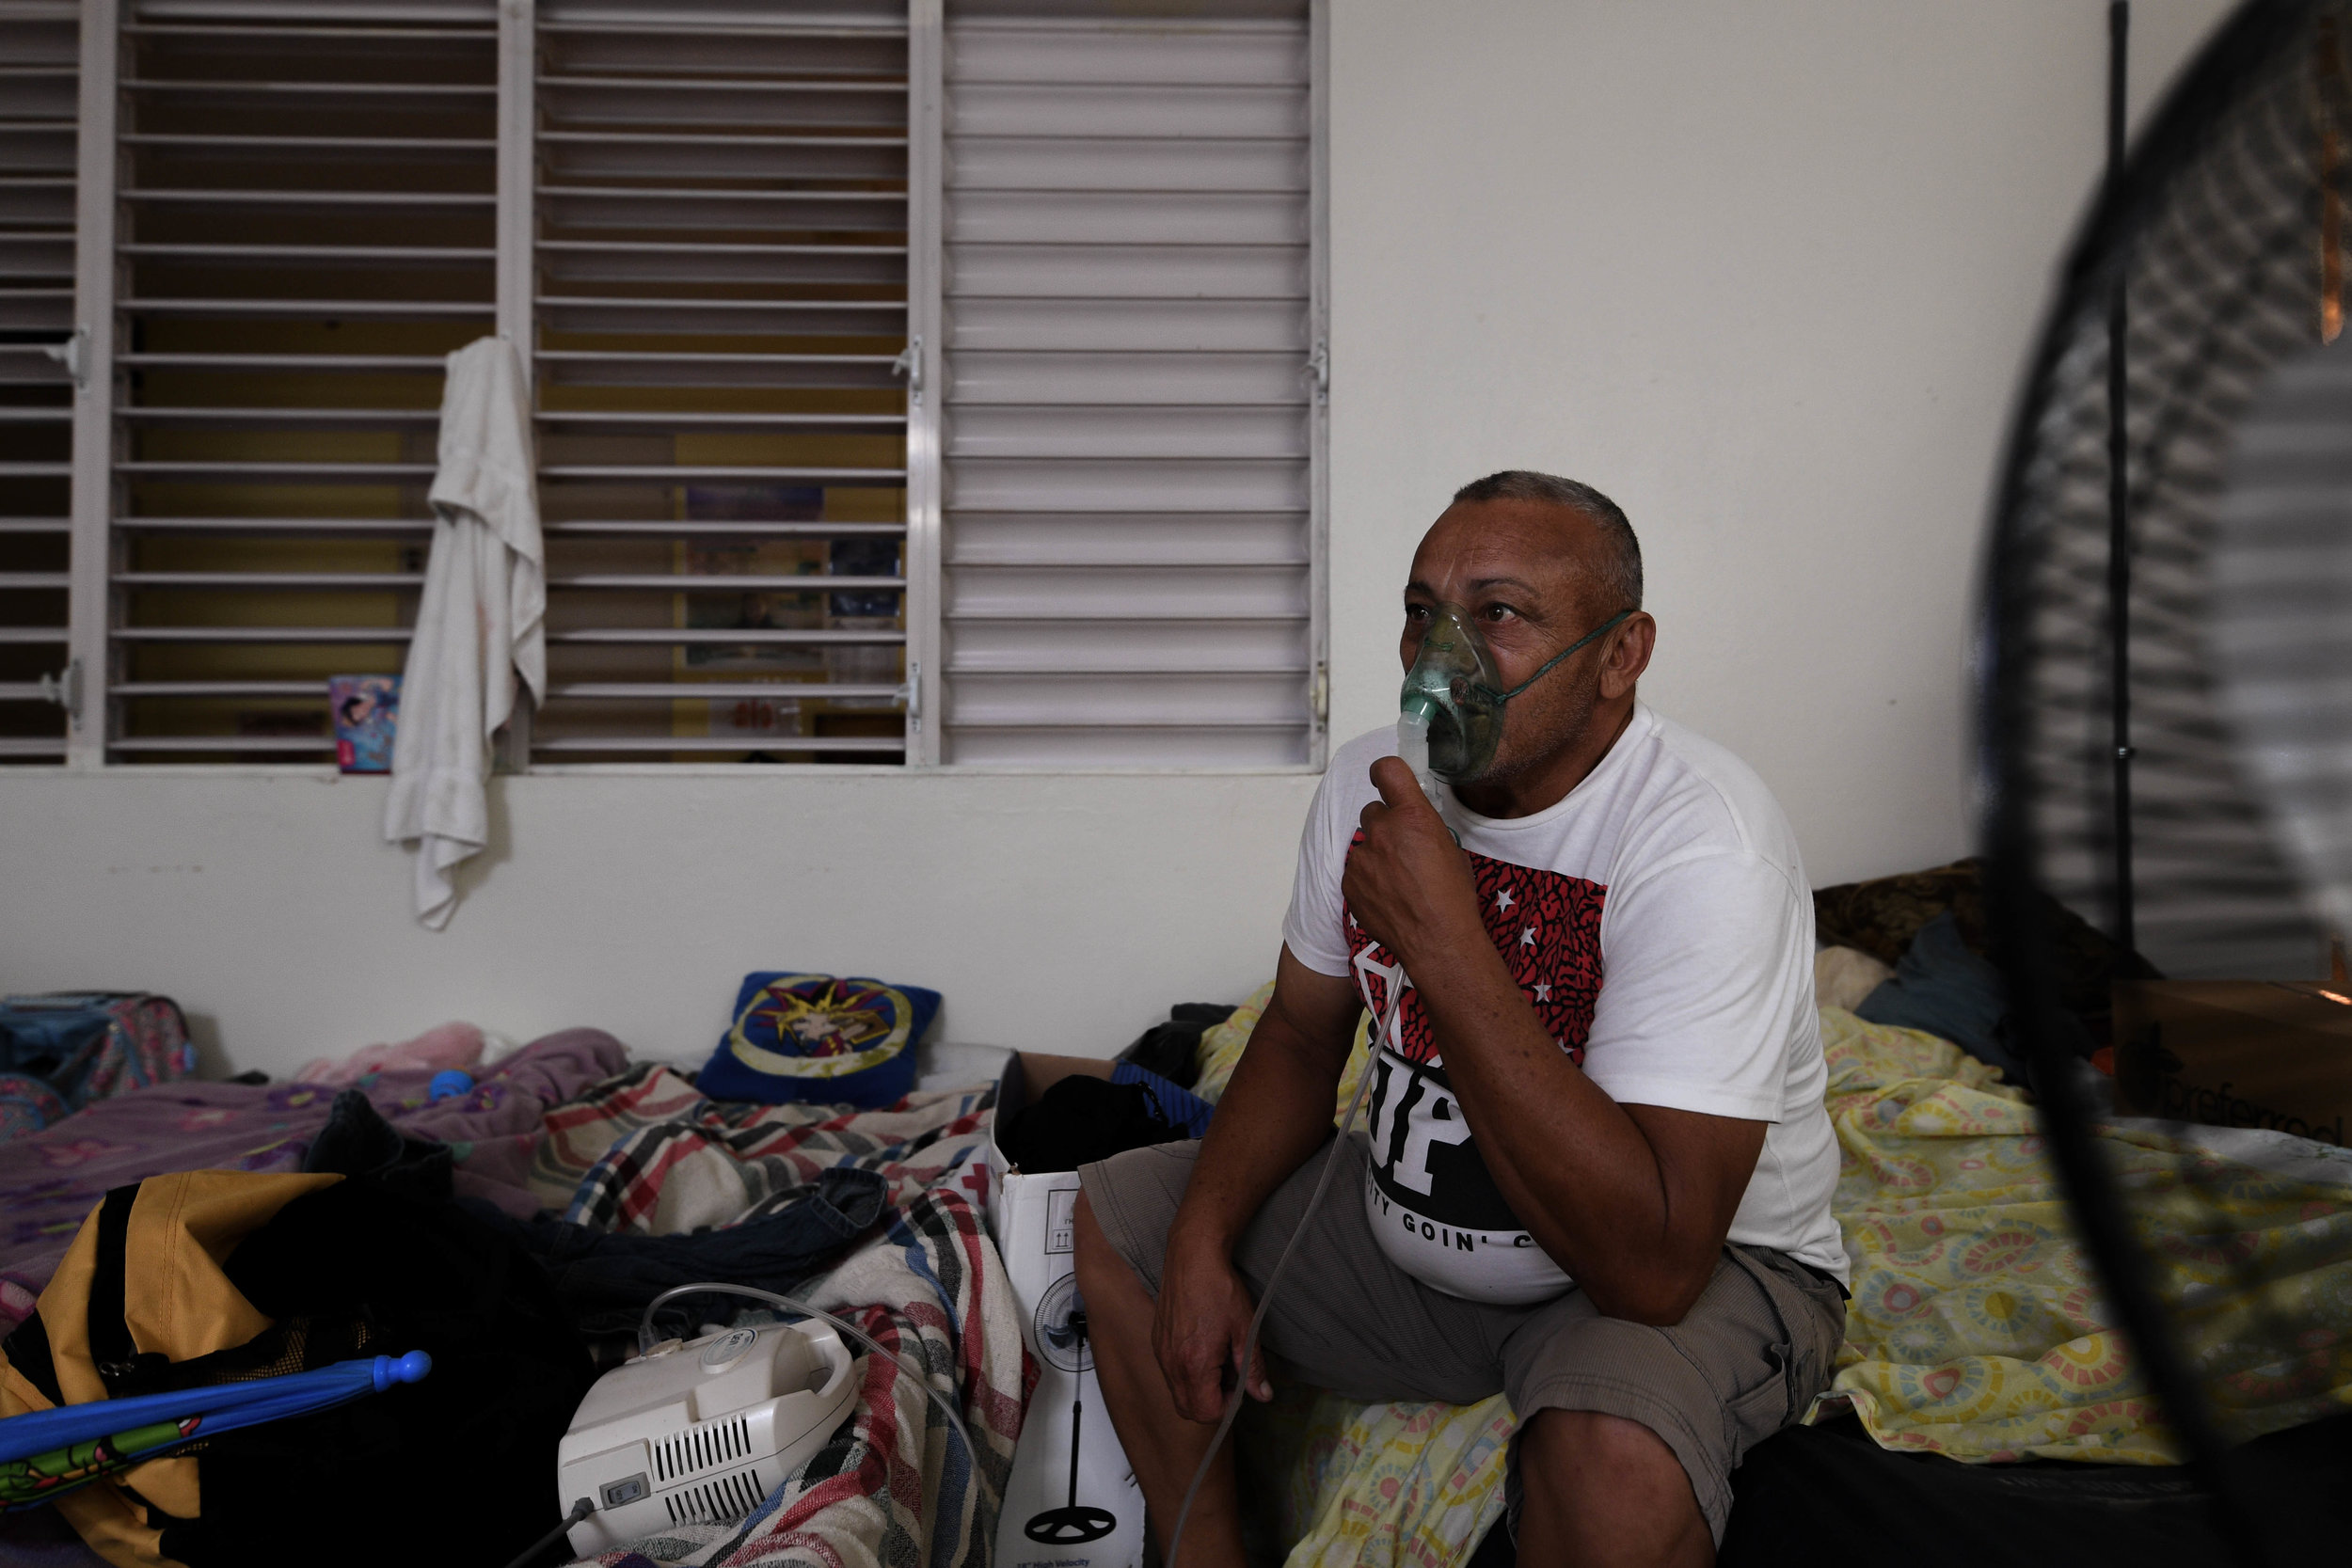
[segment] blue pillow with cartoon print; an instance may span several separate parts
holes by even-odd
[[[889,1106],[910,1091],[915,1078],[915,1051],[937,1015],[943,997],[934,990],[869,979],[790,972],[758,972],[746,976],[739,991],[732,1024],[695,1081],[699,1090],[713,1099],[777,1103],[795,1101],[847,1104],[865,1110]]]

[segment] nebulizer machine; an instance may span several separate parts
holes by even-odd
[[[715,1280],[673,1287],[645,1306],[635,1355],[604,1374],[584,1399],[557,1451],[559,1496],[573,1502],[563,1521],[507,1568],[527,1568],[562,1534],[576,1556],[594,1556],[680,1525],[731,1521],[749,1514],[826,1445],[852,1410],[862,1379],[849,1340],[900,1367],[945,1418],[968,1469],[979,1461],[961,1415],[934,1381],[936,1373],[885,1346],[857,1324],[785,1294]],[[746,1297],[808,1323],[714,1328],[692,1339],[661,1338],[656,1315],[676,1299],[705,1292]]]
[[[1432,805],[1444,816],[1452,795],[1438,791],[1439,781],[1457,784],[1486,774],[1500,748],[1505,705],[1575,654],[1626,620],[1632,610],[1621,610],[1558,653],[1515,688],[1504,689],[1490,649],[1464,607],[1446,601],[1436,606],[1400,694],[1397,752]],[[1259,1333],[1286,1266],[1319,1209],[1339,1162],[1329,1160],[1264,1288],[1250,1323],[1227,1408],[1179,1511],[1167,1560],[1176,1562],[1184,1528],[1200,1486],[1240,1408]],[[1383,979],[1384,997],[1375,997],[1372,975],[1359,968],[1358,980],[1375,1022],[1375,1042],[1393,1043],[1403,995],[1410,984],[1400,965]],[[1342,1137],[1351,1129],[1375,1074],[1367,1069],[1337,1127]]]

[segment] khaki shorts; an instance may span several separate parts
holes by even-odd
[[[1501,1307],[1441,1293],[1398,1267],[1378,1245],[1363,1206],[1366,1145],[1358,1133],[1312,1155],[1267,1201],[1236,1247],[1235,1266],[1254,1293],[1262,1291],[1327,1159],[1344,1162],[1284,1275],[1262,1333],[1262,1346],[1292,1376],[1359,1401],[1432,1401],[1466,1404],[1502,1391],[1521,1421],[1546,1407],[1603,1413],[1637,1422],[1659,1435],[1678,1457],[1718,1544],[1730,1509],[1729,1475],[1752,1446],[1797,1419],[1830,1379],[1844,1326],[1844,1299],[1835,1283],[1772,1249],[1731,1244],[1683,1322],[1664,1329],[1600,1316],[1581,1290],[1535,1306]],[[1156,1294],[1166,1242],[1200,1148],[1195,1141],[1137,1149],[1080,1169],[1086,1195],[1107,1239]],[[1521,1497],[1516,1439],[1510,1454],[1506,1494],[1515,1532]]]

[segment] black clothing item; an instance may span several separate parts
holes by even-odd
[[[874,1227],[887,1209],[888,1180],[879,1172],[840,1165],[824,1170],[782,1210],[736,1226],[664,1236],[607,1232],[548,1216],[518,1221],[480,1199],[460,1199],[461,1205],[513,1236],[546,1270],[565,1313],[580,1333],[591,1338],[635,1334],[646,1306],[664,1291],[684,1284],[709,1281],[742,1284],[784,1293],[825,1269],[841,1250]],[[656,1322],[664,1336],[688,1337],[712,1306],[711,1300],[689,1297],[662,1309]]]
[[[163,1523],[162,1554],[193,1568],[304,1568],[326,1559],[355,1568],[402,1568],[421,1561],[505,1562],[552,1526],[560,1513],[552,1487],[557,1446],[596,1372],[544,1275],[514,1242],[451,1202],[420,1198],[362,1176],[296,1198],[233,1249],[223,1271],[254,1308],[273,1319],[289,1370],[345,1354],[397,1354],[423,1349],[435,1361],[427,1378],[325,1411],[218,1434],[200,1449],[202,1517]]]
[[[1130,1061],[1184,1088],[1191,1089],[1198,1081],[1200,1042],[1207,1030],[1227,1019],[1237,1009],[1228,1005],[1179,1004],[1170,1008],[1170,1020],[1148,1029],[1118,1055],[1118,1060]]]
[[[306,1155],[301,1167],[306,1174],[322,1172],[376,1179],[385,1188],[425,1199],[447,1199],[453,1193],[453,1153],[446,1144],[408,1137],[390,1126],[359,1088],[340,1090],[330,1108],[329,1118]]]
[[[1135,1148],[1185,1140],[1191,1133],[1159,1117],[1153,1099],[1137,1084],[1116,1084],[1081,1073],[1061,1079],[1011,1117],[997,1136],[1001,1151],[1025,1175],[1070,1171]]]

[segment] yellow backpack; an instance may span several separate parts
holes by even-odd
[[[343,1180],[338,1176],[198,1171],[157,1178],[110,1193],[86,1221],[30,1318],[8,1338],[0,1369],[0,1417],[111,1398],[142,1354],[183,1364],[251,1344],[276,1327],[237,1291],[221,1268],[230,1249],[295,1197]],[[200,1516],[199,1460],[185,1454],[157,1459],[59,1497],[56,1505],[92,1548],[121,1568],[161,1568],[160,1528],[146,1522],[151,1507],[179,1520]]]
[[[167,1174],[110,1192],[87,1218],[31,1316],[0,1344],[0,1416],[296,1372],[360,1357],[427,1352],[432,1374],[352,1402],[195,1438],[189,1447],[60,1494],[53,1506],[116,1568],[305,1568],[323,1560],[364,1568],[454,1559],[508,1561],[558,1520],[554,1453],[595,1370],[543,1270],[511,1237],[446,1198],[396,1189],[372,1178],[210,1171]],[[385,1507],[390,1498],[432,1498],[429,1507]]]

